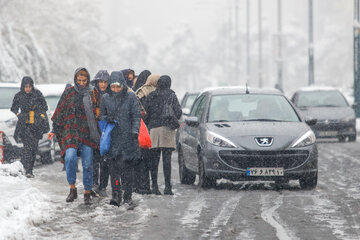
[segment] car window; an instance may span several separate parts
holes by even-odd
[[[299,107],[345,107],[349,106],[344,96],[338,91],[311,91],[307,92],[303,92],[299,93],[298,98],[298,100],[296,106]]]
[[[206,97],[203,97],[200,101],[200,102],[195,113],[195,116],[199,118],[200,119],[202,115],[203,111],[204,112],[206,104]]]
[[[184,108],[186,108],[190,109],[193,103],[197,96],[198,95],[188,95],[188,96],[185,103]]]
[[[56,109],[58,102],[60,98],[60,96],[46,96],[45,98],[49,108],[50,109],[53,111]]]
[[[12,105],[13,99],[16,93],[20,91],[20,89],[19,88],[5,87],[1,87],[0,90],[0,109],[10,109]]]
[[[203,96],[201,96],[195,100],[194,104],[193,104],[191,109],[190,116],[195,116],[195,114],[199,105],[201,101],[205,96],[204,94]]]
[[[208,121],[211,122],[256,121],[278,121],[299,122],[300,120],[293,108],[285,97],[280,95],[252,94],[236,94],[232,95],[223,95],[213,96],[210,104]]]

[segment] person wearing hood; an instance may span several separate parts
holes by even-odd
[[[103,197],[107,196],[106,193],[106,188],[108,184],[109,174],[109,165],[105,158],[100,155],[100,151],[98,149],[94,149],[93,170],[93,176],[94,182],[92,191],[95,195],[98,194]],[[102,97],[106,93],[111,93],[109,82],[110,76],[107,70],[100,70],[95,76],[95,77],[91,83],[98,91]],[[96,110],[97,120],[100,116],[100,101],[96,101],[95,106],[96,106]]]
[[[125,69],[120,71],[122,72],[122,73],[125,79],[127,87],[131,89],[132,89],[133,85],[133,83],[135,76],[135,71],[131,69]]]
[[[148,70],[143,70],[145,71],[142,71],[139,75],[137,79],[134,83],[133,91],[135,92],[146,83],[147,79],[151,74],[152,73]]]
[[[38,141],[42,138],[43,134],[49,131],[49,124],[47,120],[46,112],[48,108],[45,98],[39,90],[34,88],[34,82],[31,77],[25,76],[22,80],[20,90],[14,97],[11,110],[18,118],[14,135],[14,137],[18,142],[20,139],[23,144],[23,153],[21,158],[21,162],[24,167],[26,177],[30,178],[34,177],[33,170],[34,163],[36,158],[36,154],[38,150]]]
[[[56,135],[61,149],[61,155],[65,156],[66,172],[67,180],[70,186],[70,192],[66,199],[66,202],[73,202],[77,197],[77,189],[75,185],[76,181],[76,167],[79,152],[82,161],[83,173],[84,197],[84,202],[86,205],[91,204],[90,192],[93,185],[93,149],[97,149],[100,141],[100,137],[98,125],[96,118],[96,112],[95,99],[99,99],[99,95],[98,91],[90,86],[90,74],[86,68],[79,68],[75,70],[74,79],[74,86],[67,88],[63,93],[59,101],[56,109],[52,117],[53,125],[53,131],[47,135],[50,140]]]
[[[112,191],[112,198],[110,202],[111,205],[120,206],[123,197],[124,202],[132,206],[132,179],[133,165],[140,157],[140,151],[138,137],[140,125],[140,120],[141,116],[140,111],[140,107],[136,96],[133,92],[129,91],[122,72],[115,71],[111,73],[109,82],[111,90],[111,93],[103,95],[100,107],[100,119],[105,120],[110,123],[116,123],[111,133],[111,143],[109,152],[107,154],[107,158],[110,159],[110,171]],[[121,187],[124,191],[123,196],[122,197]],[[120,177],[121,179],[122,187],[120,185]]]
[[[168,106],[172,109],[175,119],[180,119],[182,112],[178,99],[174,91],[170,89],[171,85],[171,77],[164,75],[159,78],[157,85],[157,89],[149,94],[146,99],[144,105],[146,111],[147,125],[150,130],[150,134],[152,145],[151,150],[151,164],[152,186],[152,192],[157,195],[161,194],[158,188],[157,180],[158,166],[161,154],[162,154],[164,178],[165,178],[165,185],[164,194],[169,195],[173,195],[171,183],[171,155],[176,146],[175,141],[175,131],[172,125],[168,119],[164,114],[164,109]]]

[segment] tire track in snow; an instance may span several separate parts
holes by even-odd
[[[262,211],[261,216],[265,222],[266,222],[270,225],[275,229],[277,238],[281,240],[289,240],[296,239],[295,234],[291,234],[291,232],[289,229],[285,229],[285,227],[277,220],[279,217],[276,211],[283,203],[283,196],[281,195],[274,201],[268,196],[266,196],[262,195],[261,197]]]
[[[241,197],[237,196],[235,196],[226,201],[222,206],[222,208],[220,212],[213,220],[209,228],[206,230],[204,232],[201,236],[200,239],[214,239],[218,238],[221,233],[223,229],[222,228],[226,226],[231,216],[236,208]]]

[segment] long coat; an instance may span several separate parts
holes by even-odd
[[[117,121],[116,125],[112,131],[111,136],[111,144],[109,154],[108,152],[110,158],[120,158],[126,161],[132,161],[140,158],[140,151],[138,137],[141,117],[139,104],[136,95],[132,92],[123,89],[122,93],[117,95],[112,93],[103,95],[100,106],[100,120],[107,120],[111,118]],[[111,77],[113,77],[113,72]]]
[[[43,133],[49,131],[49,129],[46,112],[48,108],[46,101],[41,92],[33,87],[33,80],[29,77],[24,77],[21,86],[21,90],[14,97],[13,102],[11,107],[11,111],[16,114],[20,111],[14,135],[14,138],[18,141],[19,138],[23,138],[30,134],[36,138],[41,140]],[[29,124],[30,111],[34,111],[35,124]],[[30,84],[33,88],[31,92],[27,94],[24,89],[26,84]],[[41,123],[48,125],[43,127],[42,126],[38,127],[38,123],[43,120],[41,118],[46,119]]]

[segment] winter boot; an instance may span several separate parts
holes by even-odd
[[[118,206],[119,207],[121,203],[122,198],[121,193],[121,191],[113,191],[112,194],[112,199],[110,201],[110,205]]]
[[[77,188],[70,188],[70,192],[66,199],[66,202],[73,202],[77,197]]]
[[[153,194],[158,195],[162,195],[160,191],[159,190],[158,186],[153,186],[151,191],[152,191]]]
[[[91,194],[89,193],[84,193],[84,204],[87,205],[91,205],[92,204],[91,199]]]
[[[100,190],[99,189],[98,193],[100,197],[108,197],[107,193],[106,192],[106,188],[104,188]]]
[[[173,195],[173,193],[171,187],[165,187],[164,191],[164,195]]]

